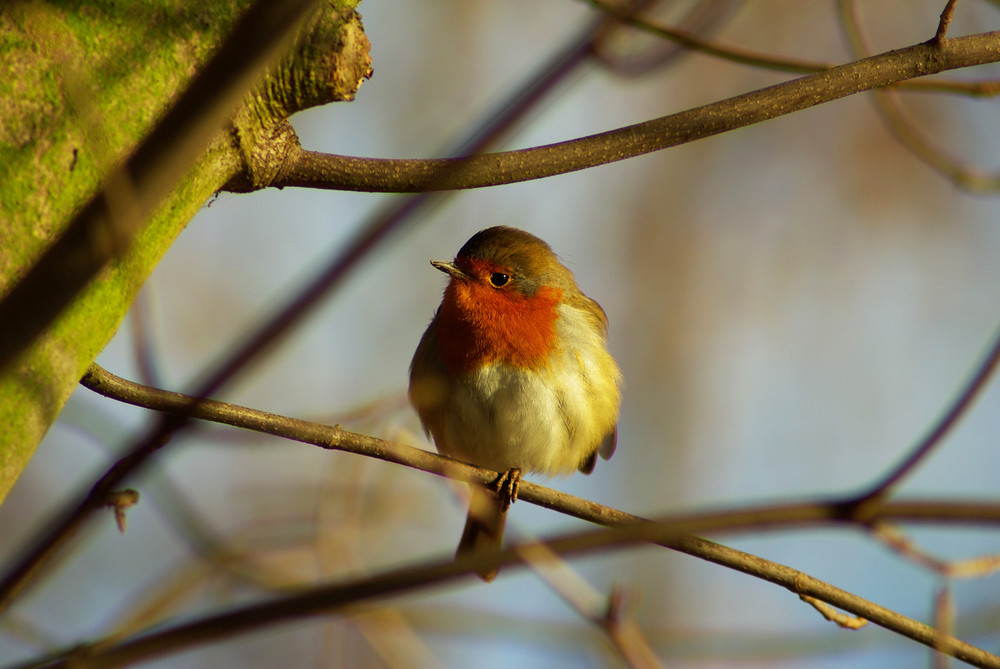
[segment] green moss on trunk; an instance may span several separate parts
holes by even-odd
[[[180,0],[48,2],[29,0],[0,4],[0,296],[6,293],[64,228],[73,215],[96,193],[109,168],[128,155],[212,54],[248,2],[219,0],[196,4]],[[255,184],[248,157],[268,151],[265,145],[279,127],[287,135],[287,115],[303,107],[351,98],[369,69],[368,44],[353,2],[329,2],[302,34],[295,51],[252,93],[233,119],[238,130],[220,135],[148,221],[126,254],[101,274],[31,349],[14,371],[0,378],[0,497],[2,501],[89,364],[111,338],[146,278],[189,220],[210,196],[233,178]],[[339,82],[340,87],[317,88],[316,81]]]

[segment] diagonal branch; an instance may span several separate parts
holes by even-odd
[[[924,43],[871,57],[732,98],[611,131],[559,143],[519,150],[459,158],[423,160],[358,158],[300,150],[270,185],[278,187],[291,186],[373,192],[412,192],[474,188],[520,182],[573,172],[665,149],[771,119],[868,90],[881,88],[909,79],[950,70],[1000,61],[1000,31],[949,39],[939,43]]]
[[[106,397],[144,408],[247,429],[321,447],[375,458],[464,482],[488,485],[497,479],[497,472],[407,445],[349,431],[342,428],[284,416],[215,400],[198,398],[129,381],[93,364],[81,381],[84,386]],[[898,521],[921,522],[960,522],[990,525],[1000,524],[1000,502],[895,502],[891,504],[873,504],[867,496],[768,506],[688,517],[700,531],[740,528],[767,528],[775,524],[826,522],[855,524],[868,527],[878,522]],[[593,523],[610,527],[622,527],[645,523],[646,519],[528,481],[522,481],[518,493],[519,499]],[[692,544],[692,549],[670,546],[715,561]]]
[[[896,485],[923,461],[943,440],[969,408],[1000,364],[1000,329],[998,329],[989,348],[975,368],[971,376],[945,411],[929,431],[912,449],[897,466],[890,471],[867,492],[864,497],[884,499]]]

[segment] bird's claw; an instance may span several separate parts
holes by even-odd
[[[514,501],[516,501],[521,478],[521,470],[517,468],[511,468],[499,475],[492,485],[495,490],[502,511],[506,512]]]

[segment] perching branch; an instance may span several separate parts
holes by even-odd
[[[729,99],[611,131],[559,143],[527,149],[459,158],[424,160],[358,158],[302,150],[291,159],[270,185],[376,192],[417,192],[484,187],[526,181],[567,173],[614,162],[679,145],[771,119],[868,90],[881,88],[909,79],[965,67],[1000,61],[1000,32],[988,32],[891,51]]]
[[[106,397],[144,408],[247,429],[321,447],[371,457],[457,480],[486,486],[496,480],[498,472],[410,446],[349,431],[337,426],[330,426],[209,399],[201,399],[128,381],[94,364],[81,381],[82,385]],[[774,523],[825,522],[846,522],[865,526],[888,521],[937,522],[1000,523],[1000,502],[968,503],[898,502],[891,504],[871,504],[867,495],[835,500],[754,508],[722,514],[708,514],[695,521],[699,531],[739,528],[766,528]],[[518,493],[519,499],[593,523],[610,527],[620,527],[643,523],[646,519],[528,481],[522,481]]]
[[[523,480],[519,493],[520,499],[604,526],[619,528],[617,534],[588,533],[554,542],[550,545],[559,553],[590,550],[639,541],[650,541],[782,586],[798,595],[814,598],[979,666],[1000,666],[1000,659],[922,624],[788,567],[694,536],[696,532],[771,529],[808,524],[846,524],[867,527],[891,521],[1000,524],[1000,503],[918,502],[873,503],[862,498],[808,502],[672,517],[654,522]],[[199,400],[179,394],[130,382],[115,376],[95,365],[83,380],[84,385],[105,396],[150,409],[173,412],[275,435],[327,448],[361,454],[459,480],[486,484],[495,479],[498,473],[415,448],[328,426],[211,400]],[[376,589],[378,597],[386,594],[384,583],[391,583],[393,594],[421,585],[432,585],[486,566],[519,562],[523,559],[516,548],[492,554],[478,555],[450,566],[440,563],[426,569],[410,569],[386,574]],[[317,604],[318,591],[311,591],[293,604],[287,601],[262,619],[256,614],[234,614],[240,630],[286,618],[297,618],[338,604]],[[358,584],[322,589],[340,599],[346,592],[357,593]],[[183,625],[184,633],[202,642],[204,634]],[[342,605],[366,600],[372,593],[363,588],[363,599],[346,601]]]

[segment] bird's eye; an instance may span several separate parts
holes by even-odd
[[[504,273],[496,272],[491,274],[489,278],[490,283],[495,287],[501,287],[508,283],[510,279],[509,275]]]

